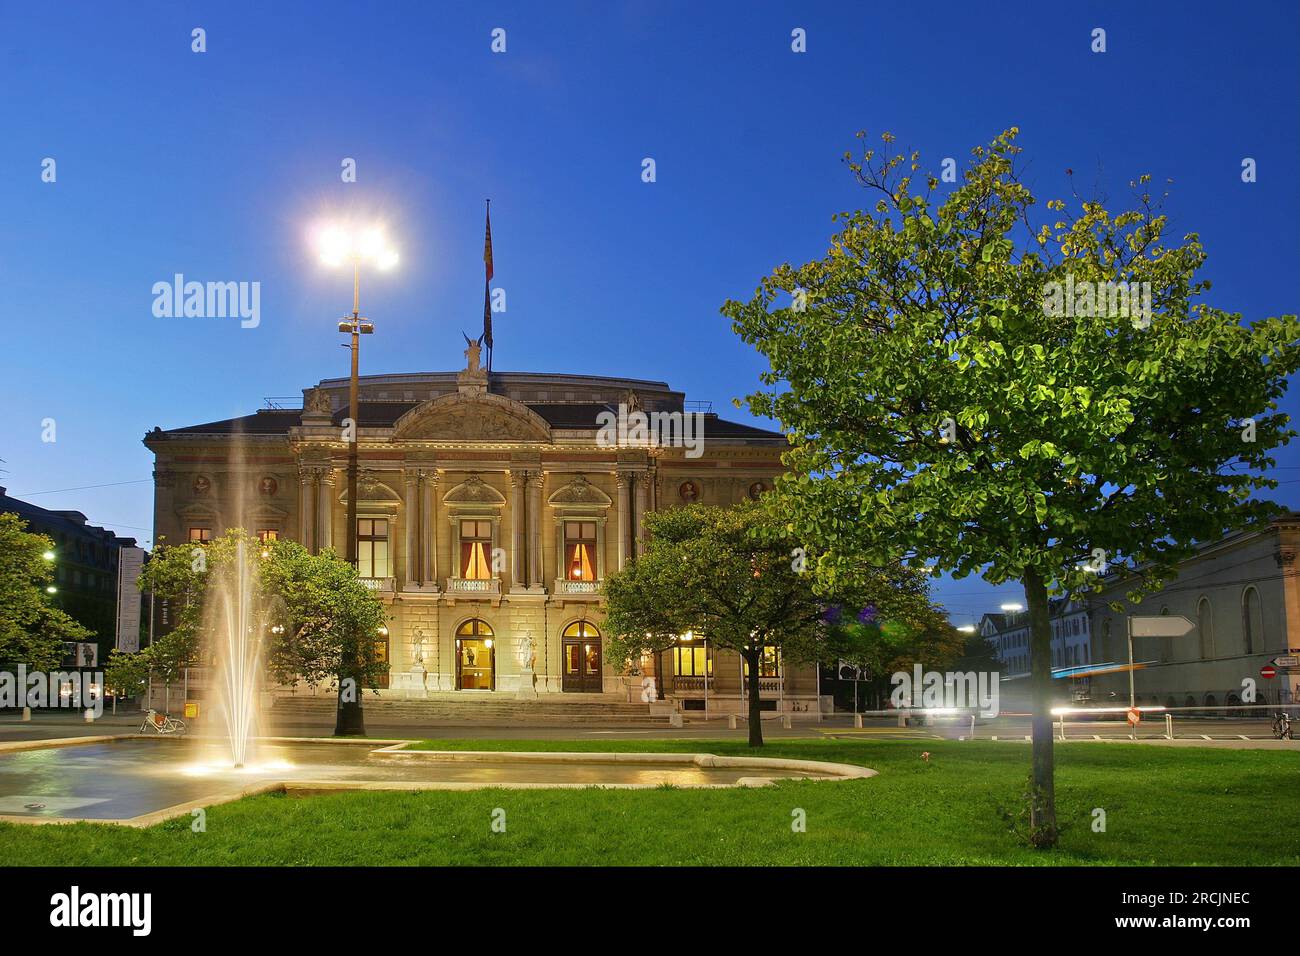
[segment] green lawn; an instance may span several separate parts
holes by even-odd
[[[143,830],[96,824],[29,826],[0,824],[0,865],[57,864],[106,865],[482,865],[585,865],[1197,864],[1300,865],[1300,753],[1092,743],[1057,744],[1057,800],[1063,831],[1060,850],[1044,854],[1026,848],[1004,820],[1005,811],[1018,812],[1028,773],[1029,747],[995,742],[801,740],[768,744],[761,755],[860,763],[881,771],[872,779],[839,783],[788,782],[757,790],[644,790],[362,792],[302,798],[263,796],[211,808],[205,833],[192,833],[188,817]],[[614,742],[441,740],[422,744],[430,749],[682,751],[748,754],[742,742]],[[506,833],[491,832],[491,813],[498,806],[506,811]],[[792,810],[806,811],[807,833],[791,832]],[[1092,831],[1093,808],[1106,811],[1106,833]]]

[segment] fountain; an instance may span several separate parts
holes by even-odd
[[[216,570],[214,613],[208,629],[213,645],[219,691],[218,705],[225,728],[230,760],[236,769],[242,769],[251,760],[254,741],[258,731],[258,701],[261,684],[262,629],[257,607],[258,595],[255,569],[249,560],[247,542],[241,537],[236,546],[233,564]]]

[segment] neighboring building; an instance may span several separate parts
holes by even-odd
[[[432,691],[517,692],[521,651],[533,646],[538,693],[604,693],[639,700],[641,676],[619,674],[606,662],[600,582],[643,549],[642,514],[688,503],[730,504],[762,495],[782,470],[783,435],[703,413],[703,454],[688,458],[687,449],[632,441],[619,446],[601,440],[599,415],[618,412],[621,402],[648,413],[692,413],[682,394],[662,382],[563,374],[488,372],[478,365],[478,346],[470,344],[467,369],[451,372],[363,376],[360,385],[359,573],[381,595],[391,619],[381,645],[390,666],[380,692],[413,697]],[[348,379],[328,379],[304,391],[303,409],[264,409],[240,418],[149,433],[144,442],[155,455],[155,531],[159,542],[203,542],[239,525],[264,538],[290,537],[313,549],[346,550],[346,445],[340,428],[347,413]],[[710,710],[740,710],[742,660],[696,640],[664,655],[664,674],[655,676],[656,660],[641,663],[685,709],[702,706],[707,681]],[[786,668],[773,652],[759,675],[766,708],[817,709],[816,668]]]
[[[1089,700],[1091,694],[1090,679],[1086,673],[1078,673],[1077,669],[1092,662],[1091,632],[1087,604],[1081,601],[1056,598],[1048,602],[1052,634],[1051,646],[1053,675],[1062,682],[1061,698],[1067,698],[1064,688],[1068,687],[1068,699],[1078,702]],[[979,624],[979,634],[992,645],[1005,681],[1026,683],[1031,668],[1029,615],[1027,611],[986,613]],[[1028,687],[1012,686],[1003,688],[1003,694],[1010,692],[1015,702],[1027,701]]]
[[[10,496],[0,486],[0,512],[14,513],[26,521],[28,531],[46,535],[54,543],[54,605],[62,609],[92,632],[94,649],[82,646],[91,642],[67,642],[65,664],[72,666],[90,666],[105,661],[116,637],[118,569],[121,549],[136,547],[135,538],[119,537],[107,529],[87,524],[87,517],[79,511],[46,509]]]
[[[1297,556],[1300,552],[1300,515],[1293,514],[1274,521],[1261,530],[1239,532],[1201,547],[1196,555],[1180,564],[1176,577],[1126,612],[1138,615],[1180,614],[1198,625],[1190,634],[1179,638],[1136,638],[1133,659],[1140,665],[1134,675],[1134,689],[1140,703],[1173,706],[1223,706],[1242,703],[1243,681],[1254,680],[1259,704],[1300,701],[1300,671],[1280,672],[1274,679],[1263,679],[1259,670],[1280,655],[1300,653],[1300,582],[1297,578]],[[1108,609],[1107,602],[1125,600],[1126,585],[1113,573],[1092,602],[1097,662],[1128,666],[1126,616]],[[1116,671],[1093,676],[1096,701],[1128,703],[1128,672]]]

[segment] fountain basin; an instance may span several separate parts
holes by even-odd
[[[101,822],[145,827],[199,809],[262,793],[277,792],[298,796],[354,790],[473,790],[487,788],[586,788],[645,789],[667,784],[693,788],[769,786],[778,780],[842,781],[873,776],[876,771],[844,764],[757,757],[726,757],[703,753],[600,753],[410,750],[411,741],[266,738],[259,741],[256,762],[237,770],[228,763],[203,763],[198,740],[127,736],[26,742],[0,746],[0,821],[27,823]]]

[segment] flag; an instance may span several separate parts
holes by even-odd
[[[490,282],[494,274],[490,219],[490,199],[489,202],[486,221],[485,242],[483,257],[485,265],[485,287],[483,329],[483,341],[490,351],[493,345],[490,298]]]

